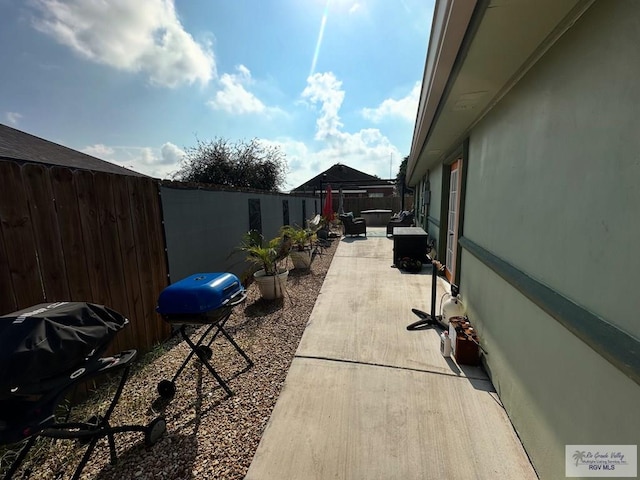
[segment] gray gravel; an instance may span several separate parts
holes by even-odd
[[[165,417],[168,431],[153,447],[145,448],[141,433],[117,434],[116,439],[118,463],[110,466],[107,441],[101,440],[84,470],[81,478],[107,480],[150,479],[240,479],[244,477],[279,394],[291,362],[338,243],[335,239],[333,245],[315,258],[309,272],[290,271],[285,300],[270,302],[261,301],[256,285],[249,286],[247,302],[235,308],[226,328],[254,362],[255,366],[247,371],[244,359],[224,339],[217,339],[213,345],[213,365],[236,394],[229,398],[206,369],[197,361],[191,361],[176,383],[177,393],[170,403],[162,402],[155,388],[160,380],[171,378],[189,351],[187,345],[177,337],[168,341],[140,360],[126,385],[125,390],[112,417],[111,425],[146,424],[158,416]],[[41,440],[35,455],[24,467],[33,469],[29,479],[57,479],[70,478],[84,450],[77,442]],[[86,404],[74,410],[78,418],[86,418],[86,410],[95,412],[96,405],[107,405],[111,397],[107,386],[102,386]],[[4,458],[1,466],[5,468],[12,452],[0,451]],[[23,470],[14,478],[22,478]]]

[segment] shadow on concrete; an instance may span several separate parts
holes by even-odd
[[[352,243],[358,241],[364,241],[368,240],[368,238],[364,236],[345,236],[339,241],[346,243]]]

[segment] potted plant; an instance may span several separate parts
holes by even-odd
[[[283,261],[285,262],[291,248],[291,239],[285,234],[275,238],[265,244],[263,236],[258,232],[254,230],[244,235],[240,245],[237,250],[245,253],[247,260],[260,268],[252,274],[264,299],[269,300],[283,297],[288,275],[288,271]]]
[[[312,249],[313,232],[308,229],[304,229],[299,227],[286,225],[281,230],[281,235],[287,235],[291,240],[291,248],[289,255],[293,263],[295,269],[306,269],[310,268],[312,257],[311,253]]]

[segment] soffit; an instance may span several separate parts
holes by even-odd
[[[409,162],[407,179],[410,186],[416,185],[431,167],[443,161],[445,157],[458,147],[470,130],[516,83],[537,60],[573,23],[594,0],[492,0],[480,11],[475,12],[476,17],[470,23],[478,22],[474,33],[466,32],[474,37],[464,40],[467,47],[460,50],[452,73],[447,79],[447,87],[439,98],[421,98],[419,111],[425,111],[425,105],[437,103],[438,109],[432,119],[418,117]],[[427,69],[439,68],[427,58]],[[424,82],[434,75],[425,71]],[[429,86],[423,84],[423,92],[429,92]],[[436,28],[443,29],[442,25],[432,28],[432,36]]]

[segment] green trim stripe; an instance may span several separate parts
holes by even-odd
[[[625,332],[534,279],[515,267],[467,238],[459,238],[459,244],[467,251],[487,266],[561,324],[636,383],[640,385],[640,341]]]
[[[427,221],[432,224],[438,227],[438,228],[440,227],[440,223],[439,220],[431,216],[427,216]]]

